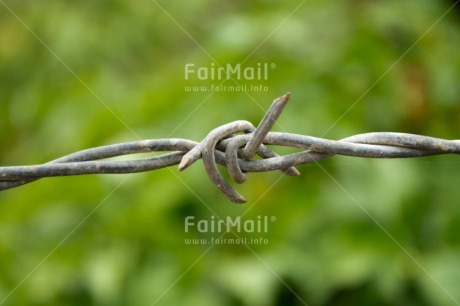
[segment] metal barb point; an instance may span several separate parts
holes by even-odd
[[[251,159],[255,154],[260,145],[262,144],[266,136],[273,126],[283,110],[289,100],[291,95],[289,91],[284,95],[274,100],[270,107],[263,118],[261,122],[254,133],[252,137],[245,147],[243,151],[243,158],[247,160]]]
[[[249,160],[255,155],[257,151],[260,147],[264,140],[266,136],[271,129],[282,112],[289,101],[292,93],[288,92],[286,94],[280,97],[275,99],[268,110],[254,133],[252,137],[246,145],[243,151],[242,155],[244,160]],[[290,167],[282,170],[284,173],[291,176],[299,176],[300,172],[294,167]],[[239,177],[242,179],[242,176]]]

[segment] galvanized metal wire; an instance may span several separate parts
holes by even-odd
[[[0,167],[0,191],[20,186],[45,177],[66,176],[89,174],[113,174],[146,172],[179,164],[179,172],[185,169],[199,159],[202,159],[207,173],[213,184],[234,203],[242,203],[247,202],[223,177],[215,164],[219,164],[227,168],[232,179],[239,184],[246,180],[246,173],[280,170],[289,175],[295,176],[300,174],[294,166],[312,163],[336,155],[370,158],[404,158],[446,154],[460,154],[460,140],[449,140],[405,133],[381,132],[360,134],[338,140],[331,140],[303,135],[281,132],[269,132],[291,95],[287,94],[275,100],[257,129],[250,122],[241,120],[223,125],[213,130],[200,142],[177,138],[157,139],[128,142],[98,147],[77,152],[40,165]],[[150,152],[170,152],[162,155],[131,160],[105,160],[113,157]],[[280,156],[267,147],[267,145],[286,146],[301,149],[298,153]],[[262,159],[251,159],[255,154],[259,155]]]

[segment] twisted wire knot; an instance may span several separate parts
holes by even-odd
[[[218,170],[216,165],[215,154],[217,144],[220,144],[220,149],[225,152],[225,164],[233,180],[241,184],[246,180],[246,175],[241,169],[237,159],[249,160],[256,154],[263,158],[268,158],[279,157],[277,154],[262,144],[266,136],[278,118],[290,98],[290,92],[281,97],[275,99],[259,125],[257,129],[248,121],[236,121],[219,127],[211,131],[200,144],[183,156],[178,170],[183,170],[201,157],[202,157],[208,176],[217,188],[229,198],[232,202],[239,203],[245,203],[246,199],[237,192],[222,176]],[[301,174],[293,167],[288,167],[283,169],[284,173],[295,176]],[[250,133],[243,137],[240,135],[233,135],[240,132]],[[240,153],[238,149],[245,147]]]

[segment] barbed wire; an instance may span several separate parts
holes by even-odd
[[[226,167],[232,179],[240,184],[246,181],[246,173],[279,170],[290,176],[301,175],[294,166],[312,163],[336,155],[370,158],[404,158],[446,154],[460,154],[460,140],[449,140],[405,133],[379,132],[360,134],[335,141],[310,136],[281,132],[269,132],[290,98],[290,92],[274,101],[257,128],[247,121],[239,120],[220,126],[213,130],[200,142],[177,138],[156,139],[127,142],[93,148],[70,154],[41,165],[17,166],[0,167],[0,191],[20,186],[45,177],[84,175],[85,174],[115,174],[145,172],[176,165],[181,172],[199,159],[202,159],[208,176],[214,185],[234,203],[243,203],[247,201],[223,177],[219,171],[216,163]],[[114,157],[142,153],[163,152],[172,151],[162,155],[131,160],[105,160]],[[268,145],[284,146],[302,149],[301,152],[280,156],[266,146]],[[251,159],[257,154],[263,159]]]

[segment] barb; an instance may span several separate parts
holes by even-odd
[[[460,140],[449,140],[405,133],[381,132],[355,135],[337,141],[290,133],[269,132],[290,98],[290,92],[273,102],[257,129],[248,121],[237,121],[220,126],[212,131],[200,142],[177,138],[146,140],[122,143],[88,149],[67,155],[42,165],[0,167],[0,191],[20,186],[45,177],[82,175],[87,174],[115,174],[145,172],[179,164],[178,170],[182,171],[201,158],[211,182],[234,203],[243,203],[247,201],[224,178],[217,168],[217,163],[227,168],[232,179],[239,184],[245,182],[247,172],[260,172],[280,170],[289,175],[295,176],[301,174],[293,167],[314,162],[336,155],[370,158],[404,158],[446,154],[460,154]],[[119,156],[153,152],[171,152],[161,155],[133,160],[113,161],[105,159]],[[281,156],[269,149],[266,145],[286,146],[301,149],[298,153]],[[250,160],[255,154],[259,155],[262,159]]]

